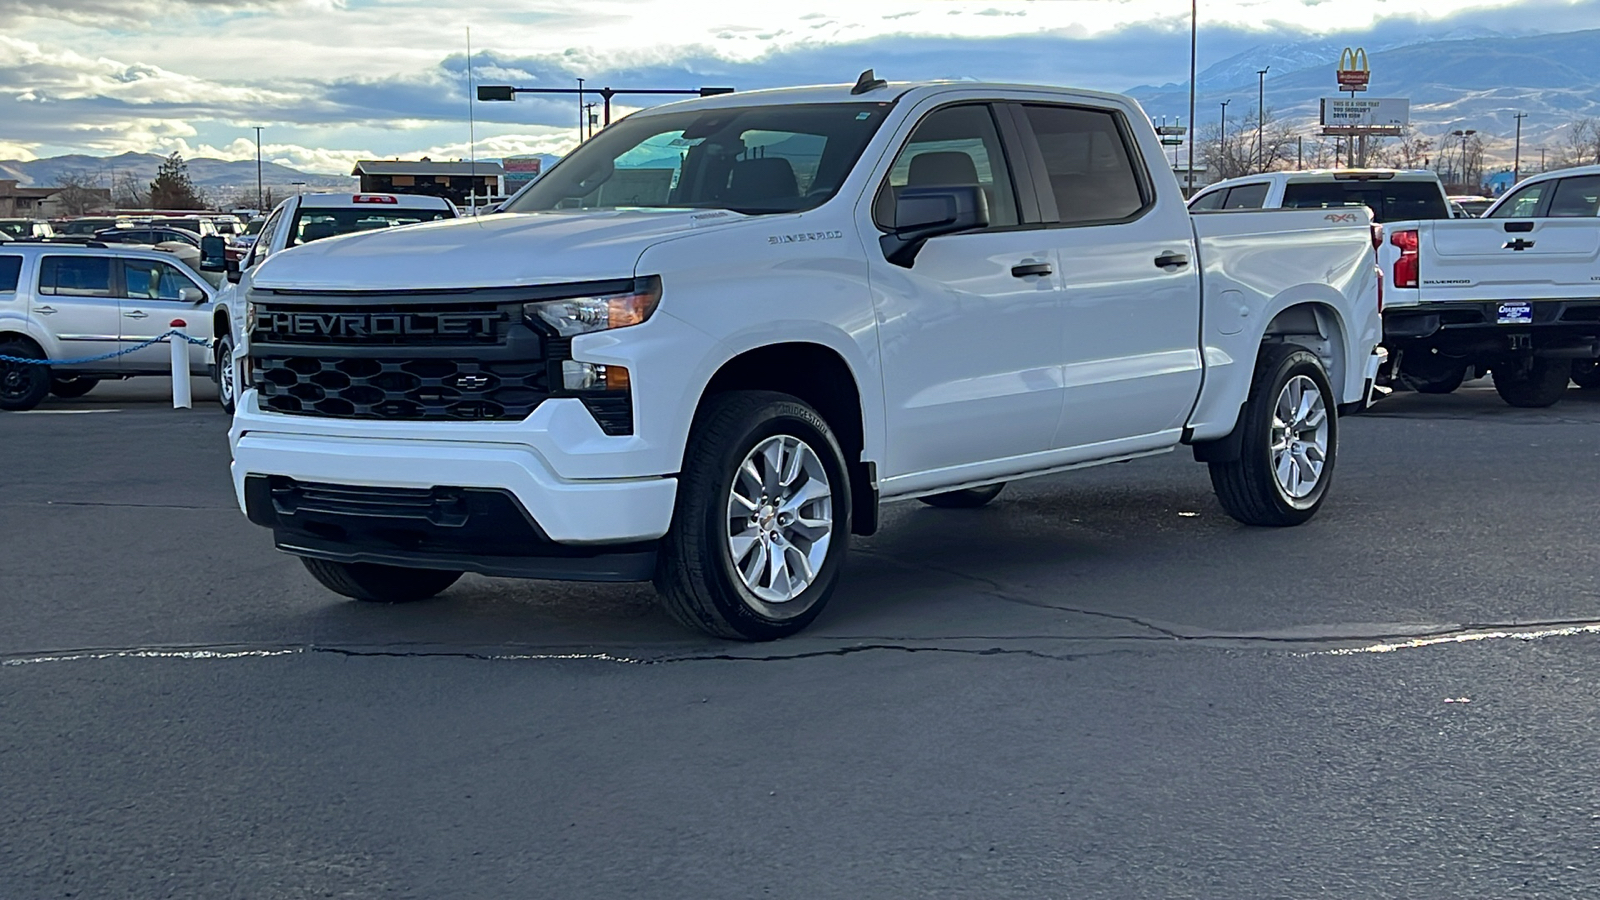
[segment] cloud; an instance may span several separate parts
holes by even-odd
[[[144,29],[175,16],[188,19],[202,13],[282,11],[291,13],[297,10],[333,7],[335,0],[0,0],[0,25],[14,24],[26,19],[40,19],[69,22],[99,27],[111,25]]]

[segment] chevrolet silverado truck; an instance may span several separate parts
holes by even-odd
[[[1389,379],[1429,394],[1455,391],[1467,376],[1489,373],[1502,400],[1516,407],[1547,407],[1562,399],[1572,379],[1585,388],[1600,388],[1600,193],[1600,165],[1544,173],[1521,182],[1478,219],[1389,222],[1379,261],[1388,278],[1383,315]]]
[[[545,579],[655,582],[667,610],[682,624],[726,639],[761,640],[791,635],[813,621],[839,583],[850,537],[875,532],[881,503],[920,498],[937,507],[980,507],[1016,479],[1159,454],[1187,445],[1205,463],[1223,510],[1251,526],[1291,526],[1311,519],[1327,497],[1337,460],[1339,412],[1366,404],[1379,361],[1379,277],[1365,209],[1190,214],[1147,115],[1127,97],[1060,88],[960,83],[888,84],[867,74],[851,84],[723,95],[640,111],[598,133],[509,201],[505,213],[327,239],[268,260],[255,271],[248,297],[253,386],[242,394],[230,433],[236,494],[243,510],[331,591],[365,601],[410,601],[441,593],[464,572]]]

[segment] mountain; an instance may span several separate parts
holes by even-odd
[[[153,180],[164,157],[156,154],[129,152],[105,158],[76,154],[27,161],[15,160],[0,160],[0,179],[16,179],[22,187],[54,185],[63,174],[86,173],[101,180],[102,186],[110,187],[113,180],[128,172],[141,186]],[[209,193],[224,195],[242,191],[253,191],[258,180],[255,160],[231,161],[200,157],[187,160],[189,177],[196,186]],[[261,179],[264,186],[292,190],[295,182],[303,182],[307,188],[334,188],[353,190],[357,187],[355,178],[306,173],[264,160],[261,166]]]
[[[1600,115],[1600,30],[1568,33],[1489,36],[1457,33],[1447,40],[1412,41],[1381,48],[1367,47],[1373,81],[1366,96],[1410,99],[1412,130],[1437,141],[1453,129],[1474,129],[1484,136],[1489,157],[1509,164],[1517,112],[1525,112],[1522,139],[1524,167],[1541,146],[1555,148],[1574,119]],[[1304,128],[1308,137],[1315,132],[1320,98],[1338,96],[1333,73],[1344,45],[1316,39],[1296,44],[1264,45],[1210,66],[1199,75],[1196,114],[1202,129],[1219,121],[1221,101],[1233,100],[1227,112],[1230,125],[1252,119],[1258,89],[1257,70],[1272,65],[1265,81],[1266,106],[1277,116]],[[1154,118],[1187,116],[1187,83],[1136,87],[1129,91]]]

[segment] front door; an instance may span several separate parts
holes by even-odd
[[[195,338],[208,339],[213,335],[209,304],[184,298],[185,290],[204,299],[207,295],[196,280],[187,276],[178,265],[157,260],[126,258],[121,260],[123,291],[121,302],[121,341],[125,350],[173,330],[172,321],[181,320],[186,324],[179,330]],[[124,358],[124,371],[161,373],[171,370],[170,346],[166,343],[158,343],[133,352]],[[191,371],[204,372],[207,364],[206,347],[199,345],[189,345]]]
[[[992,106],[986,103],[946,105],[922,116],[905,142],[873,200],[873,220],[881,226],[892,222],[896,189],[907,186],[978,185],[988,194],[991,225],[985,231],[938,237],[927,242],[910,269],[888,263],[875,245],[868,248],[882,359],[888,440],[884,476],[895,477],[1046,451],[1060,414],[1062,334],[1059,286],[1047,262],[1051,249],[1042,231],[1020,229],[1017,190],[1002,149]]]
[[[62,356],[71,360],[117,352],[119,345],[119,307],[114,288],[114,260],[108,256],[72,255],[45,255],[39,261],[36,289],[30,303],[30,311],[60,342]],[[99,371],[118,371],[121,367],[120,357],[84,365]]]
[[[1056,447],[1084,447],[1171,431],[1183,426],[1198,394],[1202,370],[1199,352],[1200,294],[1197,259],[1189,217],[1176,193],[1158,196],[1122,109],[1029,103],[1014,107],[1034,171],[1042,172],[1040,205],[1064,291],[1065,351],[1063,373],[1065,399]],[[1150,158],[1160,160],[1159,146]]]

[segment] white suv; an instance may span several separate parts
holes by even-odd
[[[0,361],[0,410],[30,410],[51,394],[65,398],[83,396],[101,380],[170,373],[170,349],[162,343],[131,350],[169,331],[174,320],[183,320],[185,334],[210,341],[212,288],[168,253],[126,245],[73,245],[15,241],[0,246],[0,357],[85,361],[61,366]],[[191,374],[205,374],[208,362],[206,347],[193,345],[190,352]]]
[[[1325,169],[1315,170],[1269,172],[1226,180],[1208,186],[1189,201],[1189,209],[1196,211],[1251,209],[1310,209],[1366,206],[1371,209],[1374,222],[1425,219],[1446,219],[1452,217],[1449,201],[1437,174],[1429,170],[1367,169]]]

